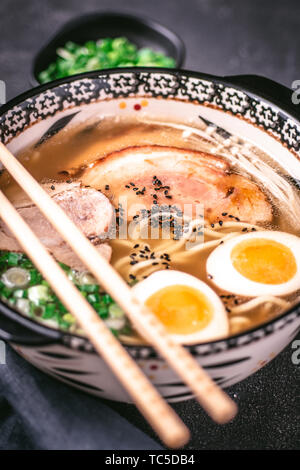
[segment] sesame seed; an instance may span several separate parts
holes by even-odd
[[[139,247],[139,244],[136,244],[136,246],[135,244],[133,248],[135,249]]]
[[[106,185],[105,186],[105,190],[109,190],[109,188],[110,188],[108,184]]]

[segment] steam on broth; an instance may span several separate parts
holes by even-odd
[[[78,182],[102,192],[114,206],[116,218],[114,229],[115,238],[100,240],[110,245],[112,251],[111,262],[125,280],[132,284],[139,283],[152,279],[153,273],[164,271],[184,272],[205,283],[222,301],[229,325],[228,335],[239,333],[269,320],[291,306],[299,298],[297,252],[297,243],[300,232],[300,201],[298,189],[271,157],[253,145],[235,136],[223,135],[204,123],[186,125],[176,122],[166,122],[128,118],[109,118],[67,129],[36,147],[27,148],[19,154],[20,160],[38,181],[53,185],[62,183],[73,184]],[[238,288],[238,282],[232,280],[233,286],[224,288],[221,273],[228,279],[226,263],[234,262],[224,248],[232,244],[237,246],[241,236],[259,240],[251,252],[254,257],[251,262],[248,246],[247,255],[253,277],[246,275],[248,286],[255,282],[258,266],[264,262],[262,253],[271,253],[268,262],[275,266],[286,266],[295,259],[296,267],[291,276],[296,279],[292,289],[277,291],[266,287],[266,293],[258,294],[254,291]],[[184,159],[194,165],[201,153],[209,155],[202,162],[201,172],[209,167],[204,189],[213,201],[213,191],[223,191],[227,180],[233,183],[225,202],[233,209],[230,213],[226,208],[215,213],[205,211],[201,216],[181,214],[172,198],[175,191],[178,200],[178,178],[186,178],[192,187],[193,172],[189,175],[174,171],[176,155],[179,163]],[[153,170],[141,178],[141,184],[135,180],[124,183],[122,165],[125,157],[130,159],[135,152],[140,165],[143,157],[146,165],[152,165],[155,153],[169,158],[172,187],[157,172],[161,171],[160,164],[153,166]],[[133,195],[137,202],[146,202],[145,195],[150,194],[154,207],[159,205],[159,210],[146,209],[143,214],[138,208],[125,222],[126,232],[130,230],[131,237],[120,238],[119,234],[123,208],[119,204],[119,195],[114,189],[119,180],[119,188]],[[122,314],[112,300],[110,309],[114,314],[107,313],[107,321],[110,327],[119,331],[123,340],[134,343],[141,341],[125,321],[121,322]],[[0,186],[16,206],[23,196],[21,188],[11,179],[7,172],[3,172],[0,178]],[[249,212],[251,219],[244,220],[238,216],[241,209],[252,200],[259,209]],[[104,176],[104,170],[111,161],[117,162],[121,157],[119,170]],[[60,326],[74,332],[80,332],[76,325],[65,322]],[[158,238],[150,237],[151,228],[156,223]],[[71,268],[69,272],[78,280],[83,274]],[[101,305],[103,294],[100,289],[100,297],[94,296],[94,304]],[[95,285],[95,280],[88,279],[83,285]],[[207,269],[211,265],[217,274],[213,276]],[[259,280],[262,285],[270,285],[270,280]],[[257,247],[262,241],[265,245],[260,253]],[[284,281],[274,279],[275,287]],[[241,260],[244,264],[246,254],[244,250]],[[193,246],[186,250],[187,241]],[[161,211],[161,194],[163,198],[163,210]],[[200,235],[201,243],[195,243]],[[169,231],[166,237],[166,225]],[[185,156],[180,155],[183,149]]]

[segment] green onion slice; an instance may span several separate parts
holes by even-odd
[[[6,287],[11,288],[24,288],[29,285],[30,279],[30,273],[26,270],[22,268],[18,267],[13,267],[4,272],[1,277],[1,281],[5,284]]]

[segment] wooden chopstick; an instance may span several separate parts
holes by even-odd
[[[189,431],[172,409],[163,399],[126,351],[78,290],[67,277],[65,273],[55,261],[3,193],[0,190],[0,215],[22,247],[62,301],[70,313],[74,315],[101,356],[106,362],[131,396],[139,409],[157,433],[167,446],[176,448],[185,444],[189,438]]]
[[[116,301],[129,317],[137,331],[164,357],[173,369],[191,389],[200,403],[207,412],[216,422],[223,423],[232,419],[237,411],[237,406],[228,396],[209,376],[183,346],[175,343],[153,313],[136,299],[131,289],[127,284],[108,262],[103,258],[95,248],[63,211],[4,145],[0,143],[0,159],[5,167],[60,234],[68,243],[77,255],[94,275],[101,285]]]

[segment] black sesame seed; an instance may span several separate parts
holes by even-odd
[[[248,228],[247,230],[247,227],[246,227],[242,229],[242,232],[247,232]]]
[[[135,183],[131,182],[129,184],[134,187],[135,187]]]
[[[208,279],[213,279],[213,276],[209,274],[207,275]]]
[[[125,189],[126,188],[130,189],[130,185],[125,185]]]
[[[160,264],[157,262],[152,262],[153,267],[154,266]]]
[[[72,181],[71,180],[67,180],[66,182],[67,184],[71,184]]]
[[[133,248],[135,249],[139,247],[139,244],[136,244],[136,246],[135,244]]]
[[[221,221],[218,222],[221,227],[223,225],[223,221],[219,220]]]
[[[134,265],[138,263],[138,261],[134,260],[130,262],[130,265]]]
[[[222,215],[223,217],[224,215],[224,217],[228,215],[228,213],[227,212],[223,212]]]
[[[172,199],[172,197],[173,196],[169,195],[164,196],[169,199]]]
[[[132,274],[129,274],[129,278],[135,280],[136,278],[136,276]]]
[[[211,225],[211,226],[213,229],[215,225],[214,224],[213,222]]]
[[[51,185],[51,190],[55,190],[55,186],[53,185]]]

